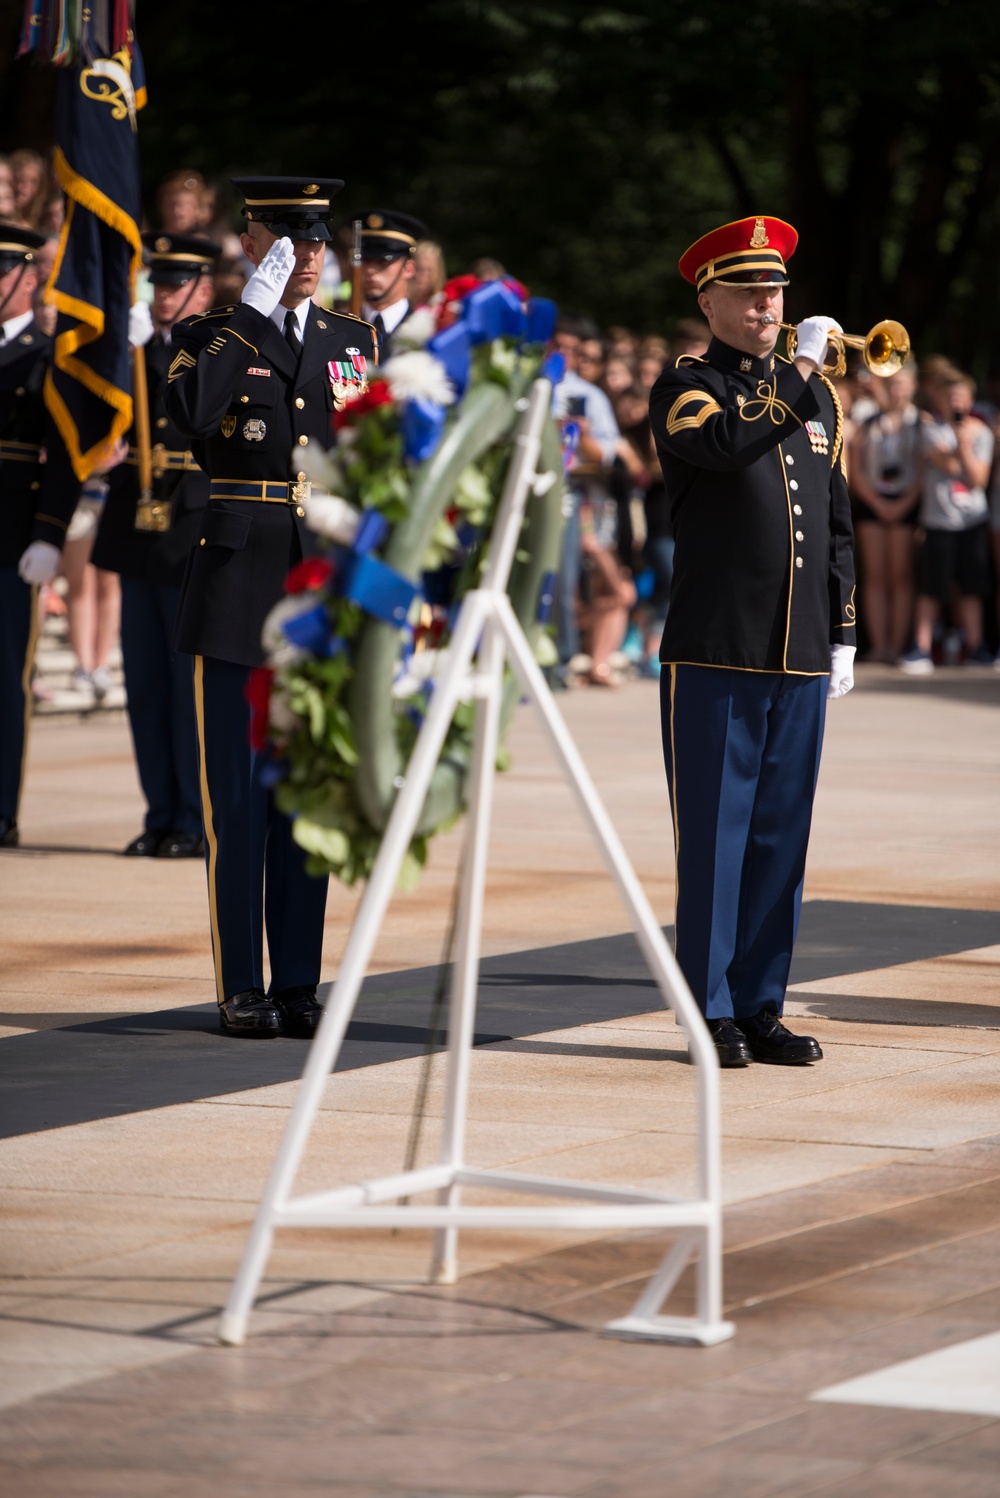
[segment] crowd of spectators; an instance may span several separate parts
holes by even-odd
[[[940,664],[996,662],[1000,558],[1000,376],[981,394],[972,379],[942,356],[932,355],[884,380],[876,379],[857,360],[837,385],[845,414],[844,443],[856,530],[863,657],[924,675]],[[613,687],[627,674],[658,676],[657,647],[669,604],[674,545],[669,501],[656,458],[647,412],[649,392],[667,361],[704,353],[711,334],[698,317],[677,321],[669,337],[613,326],[603,329],[585,316],[562,315],[553,341],[566,360],[566,376],[557,392],[556,413],[563,426],[567,452],[566,521],[558,590],[556,683]],[[119,613],[118,578],[95,570],[89,562],[99,485],[85,496],[71,531],[64,562],[66,601],[49,594],[48,607],[69,609],[71,643],[78,659],[73,683],[82,696],[98,702],[104,696]],[[156,192],[149,228],[203,236],[223,247],[215,281],[216,303],[238,301],[251,267],[242,252],[226,189],[193,169],[168,174]],[[52,268],[65,202],[46,158],[30,149],[0,157],[0,219],[44,233],[43,270]],[[350,227],[337,232],[317,296],[321,303],[343,305],[349,294]],[[444,286],[447,271],[441,246],[428,240],[418,246],[410,301],[421,306]],[[484,256],[467,269],[484,280],[506,274],[498,260]],[[55,316],[40,290],[36,316],[51,331]]]

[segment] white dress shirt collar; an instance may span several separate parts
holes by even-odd
[[[30,310],[4,322],[0,326],[3,335],[2,342],[7,343],[18,337],[30,324],[34,318],[34,312]]]
[[[309,314],[310,302],[307,298],[294,309],[288,309],[279,304],[271,314],[271,319],[284,337],[286,315],[289,310],[293,310],[296,319],[299,337],[304,344],[305,340],[306,326]]]
[[[408,314],[409,310],[408,298],[404,297],[387,307],[379,310],[385,331],[386,336],[391,335]],[[364,306],[365,319],[370,322],[374,321],[376,310],[367,303]]]

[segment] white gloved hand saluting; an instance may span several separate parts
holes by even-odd
[[[242,302],[254,308],[266,317],[270,317],[279,304],[287,284],[295,268],[295,252],[291,239],[284,236],[272,245],[248,281],[242,293]]]
[[[138,301],[130,307],[128,318],[128,343],[134,349],[142,347],[153,337],[155,331],[149,306],[145,301]]]
[[[847,694],[854,686],[854,662],[856,647],[848,645],[832,645],[830,648],[831,662],[827,693],[827,700],[840,698]]]
[[[21,556],[18,566],[18,572],[22,580],[29,585],[43,585],[52,581],[58,569],[61,553],[58,548],[47,542],[38,540],[31,543]]]
[[[819,316],[806,318],[796,326],[796,338],[795,359],[809,359],[821,369],[826,361],[830,330],[839,333],[843,331],[840,324],[834,318]]]

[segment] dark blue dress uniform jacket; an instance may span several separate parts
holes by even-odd
[[[660,651],[660,661],[815,676],[830,671],[830,644],[855,644],[853,538],[843,452],[843,416],[833,385],[821,375],[804,381],[788,361],[776,355],[765,359],[747,356],[714,338],[704,358],[687,357],[662,372],[650,396],[650,419],[670,502],[676,546],[670,608]]]
[[[333,445],[333,396],[326,365],[332,360],[349,361],[351,349],[365,357],[370,373],[377,361],[375,329],[352,316],[310,306],[299,365],[273,320],[243,304],[219,309],[174,325],[165,412],[187,436],[196,457],[211,479],[292,483],[307,478],[293,455],[309,441],[327,449]],[[175,641],[179,650],[249,667],[263,663],[260,636],[265,616],[282,595],[285,576],[292,565],[317,547],[289,488],[290,503],[210,498],[184,582]]]
[[[192,547],[196,544],[209,488],[208,476],[198,468],[168,466],[159,471],[156,462],[157,448],[175,456],[190,451],[189,439],[166,414],[167,373],[175,350],[157,334],[145,346],[151,441],[154,455],[153,494],[156,499],[171,501],[171,522],[168,530],[161,532],[135,530],[136,509],[140,490],[139,470],[134,460],[118,465],[108,476],[109,488],[91,558],[95,565],[132,580],[161,585],[180,585]],[[134,428],[129,437],[130,445],[135,443]]]
[[[61,549],[81,488],[44,404],[43,387],[52,352],[52,341],[33,321],[18,335],[0,347],[0,567],[15,568],[28,544],[41,539]],[[46,447],[49,461],[42,463],[39,448]]]

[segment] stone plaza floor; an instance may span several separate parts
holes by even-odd
[[[457,1286],[428,1286],[429,1235],[281,1231],[244,1347],[218,1347],[216,1325],[305,1060],[303,1043],[226,1041],[215,1024],[203,868],[115,856],[141,826],[141,803],[122,713],[42,720],[33,727],[19,850],[0,853],[0,1191],[0,1491],[12,1498],[58,1495],[329,1495],[333,1498],[655,1498],[997,1494],[1000,1474],[1000,676],[956,669],[919,682],[862,667],[857,691],[831,707],[788,1015],[824,1045],[819,1066],[722,1074],[726,1302],[736,1338],[713,1349],[630,1343],[603,1336],[604,1323],[626,1313],[665,1248],[658,1235],[464,1234]],[[683,1037],[646,974],[622,910],[526,708],[511,732],[512,769],[497,785],[470,1112],[470,1161],[568,1178],[684,1190],[695,1167],[694,1080]],[[419,1159],[434,1159],[443,1062],[425,1062],[426,1025],[461,846],[462,827],[438,840],[419,890],[394,900],[342,1063],[328,1085],[297,1187],[310,1191],[401,1168],[425,1065],[431,1070]],[[672,854],[655,685],[632,682],[616,694],[576,691],[558,699],[659,917],[672,922]],[[359,894],[331,886],[324,978],[334,977]]]

